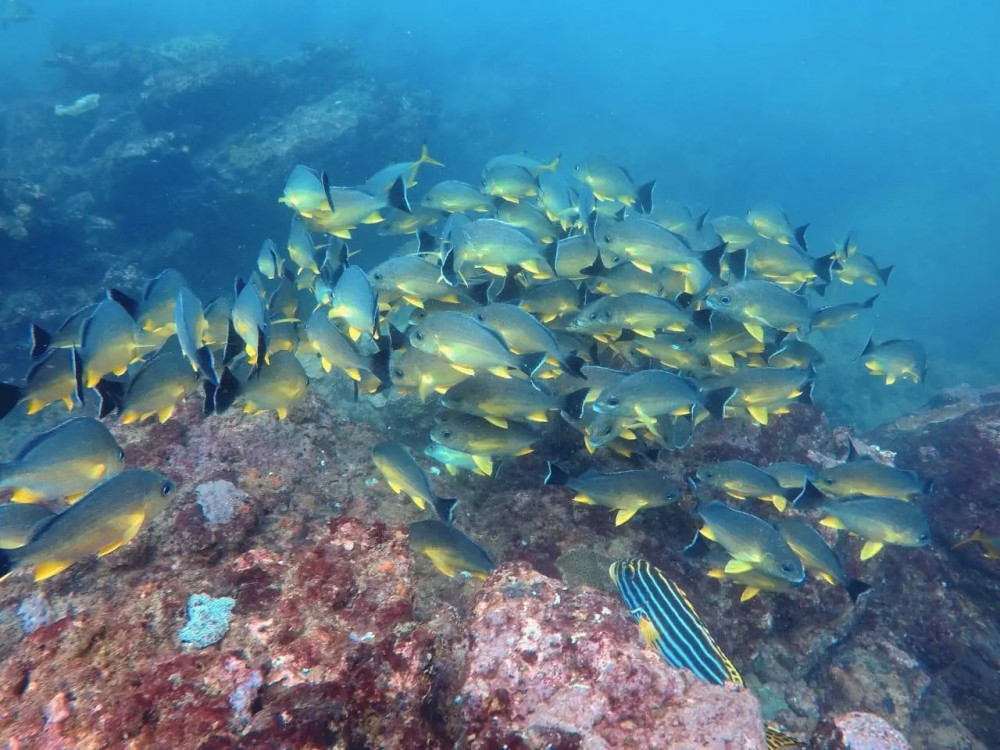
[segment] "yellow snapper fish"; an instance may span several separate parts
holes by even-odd
[[[871,336],[860,356],[860,358],[867,370],[873,375],[885,378],[886,385],[892,385],[901,380],[909,380],[917,384],[924,382],[927,370],[925,349],[920,342],[909,339],[898,339],[888,340],[877,344]]]
[[[89,304],[71,313],[58,327],[54,332],[50,333],[37,324],[31,324],[29,338],[30,358],[34,360],[53,349],[63,349],[80,348],[82,327],[86,319],[93,314],[96,304]]]
[[[70,411],[79,403],[83,403],[82,377],[83,369],[82,359],[76,349],[53,348],[33,363],[25,377],[25,383],[21,386],[0,383],[0,420],[19,403],[25,403],[27,415],[34,415],[50,404],[60,402]]]
[[[589,278],[588,270],[593,266],[600,252],[599,247],[589,234],[581,234],[563,238],[558,240],[554,249],[548,257],[549,262],[557,277],[574,281],[581,281]]]
[[[280,254],[274,241],[270,239],[266,239],[262,244],[257,256],[256,266],[258,271],[267,279],[272,280],[283,276],[285,258]]]
[[[299,215],[293,215],[292,218],[286,247],[288,256],[297,269],[297,274],[309,273],[317,277],[320,272],[318,263],[316,246],[312,237]]]
[[[261,360],[266,361],[268,352],[267,337],[269,319],[264,300],[264,293],[252,279],[244,284],[237,278],[236,291],[236,300],[232,307],[231,314],[232,327],[236,334],[242,341],[250,365],[258,365]]]
[[[442,395],[452,387],[470,377],[468,373],[455,369],[450,361],[412,346],[393,349],[390,355],[389,374],[393,385],[399,393],[404,394],[416,391],[421,401],[426,402],[434,394]]]
[[[787,413],[793,403],[812,403],[813,382],[815,375],[814,371],[789,368],[756,367],[739,369],[711,383],[717,387],[727,386],[735,389],[735,395],[726,406],[731,409],[745,409],[753,419],[760,424],[765,425],[769,423],[770,415]]]
[[[764,467],[764,470],[776,480],[782,489],[800,491],[804,488],[806,480],[815,480],[815,471],[811,466],[791,461],[780,461]]]
[[[709,222],[712,228],[727,245],[727,249],[731,252],[747,248],[752,243],[760,237],[756,230],[742,218],[730,216],[713,217]]]
[[[931,533],[927,518],[917,504],[896,498],[856,496],[838,500],[830,500],[810,481],[794,505],[797,510],[819,509],[827,515],[819,523],[830,528],[843,529],[862,538],[865,542],[860,553],[860,560],[869,559],[880,552],[886,544],[905,547],[924,547],[930,543]]]
[[[278,201],[290,207],[305,218],[310,218],[329,209],[323,184],[319,174],[307,167],[300,164],[294,168],[287,179],[282,196]]]
[[[862,302],[846,303],[822,307],[816,310],[812,317],[812,329],[827,330],[835,328],[853,320],[864,310],[872,308],[879,295],[875,295]]]
[[[836,261],[833,267],[836,277],[845,284],[864,283],[872,286],[887,285],[893,266],[879,267],[875,258],[857,252],[858,246],[856,236],[852,233],[846,239],[842,247],[838,248],[836,252]]]
[[[543,351],[527,353],[519,355],[512,352],[500,334],[476,320],[471,316],[456,312],[440,311],[431,314],[419,324],[412,327],[409,332],[410,345],[427,353],[447,360],[456,369],[470,376],[479,371],[488,371],[499,377],[511,377],[511,370],[520,371],[528,375],[534,374],[546,359],[548,355]]]
[[[372,449],[373,461],[393,492],[405,494],[423,511],[429,504],[442,521],[451,523],[458,499],[441,497],[434,492],[427,477],[405,446],[395,441],[387,441],[377,445]]]
[[[64,499],[72,503],[100,481],[124,469],[124,452],[104,425],[93,418],[73,418],[35,436],[19,449],[11,460],[0,464],[0,489],[13,489],[12,502],[31,503],[46,499]]]
[[[493,476],[493,466],[491,457],[478,456],[449,448],[442,444],[431,441],[424,451],[425,455],[441,464],[450,475],[455,476],[462,470],[468,471],[483,476]]]
[[[620,221],[599,221],[595,226],[595,237],[600,247],[602,263],[609,268],[629,262],[650,274],[667,269],[689,276],[703,283],[706,270],[709,276],[718,276],[724,245],[707,252],[703,252],[693,249],[687,240],[656,223],[644,218],[630,217]],[[688,292],[695,293],[701,290],[701,285],[693,280]]]
[[[915,472],[889,466],[859,455],[853,443],[850,441],[848,456],[844,463],[823,469],[818,472],[814,484],[826,494],[835,497],[843,497],[859,495],[896,498],[909,501],[922,494],[927,495],[933,491],[934,479],[921,479]]]
[[[39,523],[48,519],[54,514],[41,504],[12,503],[0,503],[0,549],[13,549],[24,546],[31,540],[33,530]]]
[[[653,181],[637,186],[627,170],[603,156],[592,156],[583,161],[574,168],[574,176],[589,187],[598,201],[617,202],[629,207],[636,206],[644,213],[648,213],[652,205],[652,191],[656,181]]]
[[[789,499],[793,499],[799,493],[793,492],[790,498],[774,478],[761,469],[745,461],[730,460],[703,465],[699,467],[696,473],[697,482],[722,491],[731,497],[741,500],[755,498],[772,503],[779,512],[783,512]]]
[[[860,595],[871,589],[870,585],[863,581],[851,578],[847,575],[839,558],[826,542],[822,535],[807,523],[797,519],[780,519],[776,524],[779,531],[787,543],[800,558],[807,571],[815,575],[830,584],[844,586],[852,601],[856,602]]]
[[[211,341],[209,326],[201,301],[189,288],[183,287],[178,293],[174,308],[177,339],[181,353],[187,360],[192,370],[200,376],[217,383],[218,378],[215,368],[215,361],[209,345]]]
[[[709,308],[741,322],[758,341],[765,342],[765,330],[797,333],[801,337],[808,333],[811,327],[812,312],[806,298],[769,281],[753,279],[747,279],[715,290],[707,296],[706,303]]]
[[[630,292],[621,296],[600,298],[582,308],[569,326],[570,331],[583,333],[599,339],[617,338],[623,330],[629,330],[642,337],[651,338],[661,331],[682,332],[692,327],[693,322],[689,314],[674,301],[657,296],[635,292]]]
[[[482,192],[487,195],[498,198],[511,203],[518,203],[525,198],[537,196],[537,182],[531,172],[524,168],[513,164],[499,164],[484,172]]]
[[[546,279],[555,277],[544,256],[544,247],[518,228],[497,219],[485,218],[472,221],[459,229],[460,237],[452,252],[454,269],[460,279],[467,277],[469,270],[481,269],[495,276],[506,277],[509,266],[519,267],[537,279]],[[451,283],[456,284],[456,279],[445,277]]]
[[[476,578],[484,580],[496,566],[487,552],[452,524],[436,519],[429,519],[411,524],[409,528],[409,544],[411,551],[425,555],[439,572],[451,578],[464,573]]]
[[[501,167],[516,167],[526,170],[534,177],[538,177],[544,173],[555,173],[561,158],[561,154],[546,162],[534,158],[524,153],[519,154],[506,154],[493,157],[484,165],[483,174],[484,179],[489,172]]]
[[[155,340],[162,343],[174,332],[174,310],[178,293],[187,286],[184,276],[176,269],[166,269],[148,282],[138,303],[138,311],[136,315],[136,322],[143,331],[154,336]]]
[[[574,283],[566,279],[557,279],[534,285],[524,290],[517,304],[524,310],[532,314],[544,324],[548,324],[559,318],[579,311],[581,298],[580,291]]]
[[[802,583],[806,576],[802,562],[773,526],[756,516],[736,510],[718,501],[706,503],[699,502],[694,511],[702,519],[703,525],[693,541],[685,550],[686,555],[694,557],[704,557],[711,552],[705,540],[714,541],[726,550],[733,559],[724,567],[725,573],[738,573],[755,568],[770,576],[796,584]]]
[[[518,423],[510,423],[506,429],[499,427],[480,417],[454,412],[444,412],[437,417],[437,423],[430,434],[430,439],[447,447],[479,457],[501,458],[525,455],[533,451],[533,445],[540,437],[537,433],[525,426]]]
[[[575,375],[579,375],[583,360],[573,354],[563,351],[553,332],[530,313],[518,306],[511,304],[495,302],[487,305],[471,314],[474,319],[500,334],[512,353],[521,355],[532,352],[544,352],[546,356],[545,364]],[[538,371],[537,377],[547,377],[550,373]]]
[[[556,227],[541,210],[526,202],[511,202],[503,199],[497,207],[496,217],[500,220],[526,231],[539,241],[546,245],[555,242],[559,237],[560,233]]]
[[[571,414],[579,414],[588,389],[584,388],[564,397],[557,396],[540,385],[526,379],[514,378],[499,378],[489,373],[480,373],[449,388],[441,400],[442,405],[449,409],[481,417],[505,430],[509,425],[509,420],[542,423],[547,423],[555,412],[565,411]]]
[[[463,213],[469,211],[484,213],[492,211],[492,204],[489,198],[477,188],[467,183],[455,180],[446,180],[434,185],[422,199],[419,204],[422,208],[447,213]]]
[[[303,349],[310,349],[318,355],[324,372],[329,372],[335,368],[342,371],[359,384],[361,392],[370,393],[378,389],[382,382],[378,365],[373,358],[360,354],[347,336],[331,322],[323,310],[316,309],[305,324],[306,339]]]
[[[991,559],[1000,559],[1000,536],[993,536],[984,534],[981,527],[977,527],[970,535],[953,545],[953,549],[959,548],[973,543],[981,545],[985,557]]]
[[[804,250],[806,249],[805,234],[809,224],[793,227],[782,209],[772,204],[762,204],[749,209],[746,215],[746,220],[762,237],[775,240],[780,243],[787,245],[794,244]]]
[[[746,269],[750,277],[760,279],[768,280],[790,289],[797,289],[804,283],[828,283],[831,279],[831,268],[835,257],[831,255],[814,258],[807,255],[796,246],[784,244],[776,240],[758,238],[746,250]]]
[[[120,383],[103,380],[96,387],[100,396],[99,414],[102,418],[114,409],[118,410],[122,424],[142,422],[155,416],[163,424],[174,414],[177,403],[190,394],[198,390],[202,378],[193,371],[189,363],[176,347],[168,345],[155,356],[142,364],[123,390]]]
[[[140,330],[133,319],[121,305],[112,299],[106,299],[98,304],[90,318],[83,324],[80,352],[84,364],[83,381],[87,388],[93,388],[107,374],[124,375],[129,365],[140,360],[148,346],[140,343]]]
[[[97,485],[72,506],[37,525],[28,544],[16,549],[0,552],[0,575],[5,576],[18,567],[34,567],[34,581],[45,580],[66,569],[75,562],[95,554],[103,557],[132,540],[153,517],[168,505],[173,495],[174,483],[159,474],[143,469],[136,469],[117,474]]]
[[[661,370],[644,370],[629,375],[624,378],[605,387],[593,402],[593,408],[597,413],[622,418],[633,418],[640,421],[655,434],[659,434],[656,418],[667,415],[673,416],[694,415],[694,407],[701,406],[715,418],[722,418],[727,404],[734,396],[735,389],[728,386],[709,391],[703,389],[696,383],[673,373]]]
[[[418,308],[424,308],[426,300],[434,299],[457,304],[459,300],[457,290],[445,282],[441,275],[440,266],[431,258],[415,254],[389,258],[371,269],[370,276],[372,286],[378,293],[380,300],[390,301],[396,296]]]
[[[260,365],[243,386],[242,393],[245,401],[244,412],[250,414],[256,414],[273,409],[281,420],[287,417],[289,408],[303,399],[308,389],[308,378],[295,355],[285,350],[274,353],[269,362]]]
[[[577,196],[567,180],[561,175],[553,171],[545,170],[536,175],[538,186],[538,205],[549,221],[557,225],[565,232],[580,226],[581,222],[579,203]]]
[[[706,557],[705,562],[710,566],[705,575],[718,580],[725,580],[744,587],[740,597],[740,602],[747,602],[754,598],[762,591],[773,593],[789,593],[795,590],[800,584],[794,583],[786,579],[770,575],[757,568],[751,568],[737,572],[727,571],[726,567],[731,559],[723,550],[714,550]]]
[[[362,224],[376,224],[381,223],[390,210],[395,209],[408,213],[412,212],[406,192],[404,179],[400,177],[395,180],[387,191],[374,193],[361,188],[324,186],[327,202],[327,210],[314,213],[309,219],[317,228],[338,238],[351,239],[351,230]]]
[[[414,161],[394,163],[386,166],[379,170],[366,180],[364,186],[366,190],[375,193],[388,191],[398,179],[403,179],[407,188],[413,188],[417,183],[417,174],[421,165],[428,164],[441,167],[445,167],[443,163],[431,157],[426,144],[422,144],[419,157]]]
[[[331,320],[342,322],[351,340],[356,342],[365,334],[378,338],[378,298],[366,273],[358,266],[350,266],[345,269],[332,290],[330,308],[327,313]]]
[[[674,504],[679,500],[680,494],[659,472],[644,470],[633,470],[605,473],[590,469],[578,477],[572,477],[558,465],[548,462],[544,481],[545,485],[565,486],[575,491],[574,502],[607,507],[616,512],[615,525],[621,525],[629,520],[640,510]]]

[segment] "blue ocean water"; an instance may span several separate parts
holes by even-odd
[[[144,45],[209,31],[229,43],[235,54],[275,60],[312,45],[343,39],[373,76],[429,93],[438,109],[434,132],[401,134],[401,141],[425,140],[449,168],[432,176],[474,179],[486,158],[522,149],[545,159],[560,152],[568,165],[591,153],[602,153],[627,166],[639,181],[658,178],[657,195],[721,214],[741,215],[750,204],[771,201],[783,206],[795,224],[808,222],[813,252],[827,252],[851,230],[858,231],[864,251],[897,268],[872,317],[852,333],[849,346],[861,348],[871,329],[878,339],[908,335],[928,346],[932,386],[991,382],[1000,363],[1000,350],[991,345],[1000,321],[993,301],[1000,256],[990,250],[998,182],[1000,102],[989,63],[1000,9],[989,3],[938,4],[746,3],[631,3],[625,10],[598,3],[534,3],[517,0],[476,10],[466,3],[259,2],[169,3],[30,1],[35,16],[0,32],[0,94],[4,101],[60,89],[63,73],[44,62],[60,45],[114,40]],[[332,155],[325,167],[345,184],[409,153],[369,153],[348,163]],[[841,289],[833,301],[860,297]],[[278,196],[280,184],[259,186]]]

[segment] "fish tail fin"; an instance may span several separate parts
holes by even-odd
[[[864,581],[857,579],[850,579],[846,585],[846,589],[852,601],[856,603],[859,597],[864,593],[871,590],[872,586]]]
[[[553,171],[554,173],[557,169],[559,164],[562,157],[561,153],[556,156],[550,161],[541,165],[541,170]]]
[[[726,406],[736,394],[737,389],[733,387],[724,387],[708,391],[705,395],[703,403],[704,408],[708,411],[711,416],[717,419],[723,419]]]
[[[895,265],[890,265],[885,267],[877,269],[877,273],[884,285],[887,285],[891,273]]]
[[[726,252],[727,245],[725,242],[713,248],[702,253],[700,257],[701,263],[710,274],[715,277],[719,276],[721,272],[721,260]]]
[[[211,350],[208,346],[201,346],[196,353],[196,363],[198,371],[209,381],[218,386],[219,378],[216,370],[214,356]]]
[[[807,246],[805,236],[806,232],[810,225],[808,222],[794,229],[794,235],[797,245],[803,250],[807,250]]]
[[[95,389],[98,394],[98,418],[102,419],[115,411],[121,412],[123,405],[125,390],[124,384],[118,381],[103,379],[96,384]]]
[[[553,462],[547,462],[547,472],[542,484],[548,485],[563,486],[569,481],[570,477],[563,469]]]
[[[586,379],[582,372],[582,367],[587,364],[585,360],[575,354],[571,354],[561,360],[560,363],[565,372],[574,376]]]
[[[585,408],[585,401],[590,389],[588,388],[581,388],[567,395],[564,399],[562,405],[562,411],[569,415],[574,419],[581,419]]]
[[[452,524],[453,520],[454,511],[460,500],[453,498],[447,498],[435,497],[433,501],[434,509],[441,520]]]
[[[598,252],[594,262],[590,265],[580,269],[580,273],[586,276],[590,276],[595,277],[603,275],[608,269],[603,262],[600,252]]]
[[[105,293],[106,297],[118,303],[134,320],[137,316],[139,311],[139,302],[134,298],[121,290],[113,288],[108,288]]]
[[[331,213],[335,213],[335,207],[332,198],[331,186],[328,173],[324,170],[321,174],[321,181],[328,207]]]
[[[225,367],[222,372],[217,385],[207,380],[204,384],[205,399],[204,410],[205,414],[220,414],[225,412],[235,400],[240,390],[240,384],[229,368]]]
[[[647,215],[651,213],[653,205],[653,191],[657,180],[652,180],[637,187],[636,209],[640,212]]]
[[[683,553],[685,556],[693,558],[702,558],[706,556],[711,552],[711,548],[706,538],[700,532],[696,532],[695,536],[691,543],[684,548]]]
[[[71,359],[72,363],[75,387],[75,394],[77,399],[81,405],[85,405],[84,366],[82,356],[75,346],[72,349]]]
[[[521,371],[530,376],[536,372],[546,360],[548,356],[546,352],[527,353],[519,358],[518,366]]]
[[[867,309],[871,309],[874,305],[874,304],[877,299],[881,295],[877,294],[864,301],[861,305],[862,308]]]
[[[2,419],[13,410],[22,397],[22,388],[8,383],[0,383],[0,419]]]
[[[48,350],[53,336],[36,324],[30,324],[29,335],[30,357],[33,360],[37,359]]]
[[[695,227],[697,232],[702,232],[705,224],[710,213],[711,209],[707,208],[703,213],[698,216],[695,222]]]
[[[814,382],[810,381],[803,387],[801,392],[794,400],[799,403],[806,404],[814,404],[813,398]]]
[[[836,253],[832,252],[828,254],[817,258],[813,261],[813,269],[819,279],[825,282],[829,283],[831,279],[833,262],[836,260]]]
[[[859,357],[863,357],[871,353],[876,347],[874,340],[874,336],[872,332],[866,344]]]
[[[797,510],[809,510],[817,508],[822,503],[828,499],[811,480],[806,480],[802,490],[793,501],[792,505]]]
[[[969,544],[982,541],[984,537],[981,526],[977,526],[969,536],[953,545],[952,550]],[[3,474],[3,465],[0,463],[0,478]]]
[[[451,286],[460,286],[460,276],[455,267],[455,252],[453,247],[448,249],[445,255],[440,268],[440,278]]]
[[[0,549],[0,580],[1,580],[11,573],[17,566],[18,560],[14,550]]]
[[[398,177],[392,184],[389,189],[387,195],[387,201],[390,206],[411,215],[413,213],[408,200],[406,185],[403,177]]]
[[[417,162],[423,164],[429,164],[441,167],[446,165],[430,156],[426,142],[421,145],[421,152]]]
[[[747,248],[742,248],[726,255],[727,264],[730,271],[731,281],[744,280],[747,278]]]

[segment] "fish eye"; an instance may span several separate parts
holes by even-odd
[[[424,337],[421,331],[418,330],[413,333],[413,337],[418,341],[423,341]]]
[[[596,320],[597,318],[597,312],[591,312],[588,317],[589,320]]]
[[[924,533],[920,534],[919,538],[919,541],[928,541],[930,537],[929,533]]]
[[[392,376],[397,379],[401,379],[404,378],[404,373],[400,368],[396,368],[392,370]]]
[[[606,405],[613,407],[619,405],[620,399],[616,396],[611,396],[606,399]]]
[[[478,312],[473,314],[474,319],[478,320],[476,321],[484,322],[485,318],[484,314],[480,312]]]
[[[383,275],[381,272],[377,272],[372,274],[372,278],[375,280],[381,281],[383,279]]]
[[[452,431],[448,429],[444,429],[440,431],[440,435],[444,438],[447,439],[451,437],[452,435]]]
[[[722,295],[719,299],[720,303],[724,305],[729,305],[732,301],[731,295]]]
[[[160,493],[162,496],[166,496],[173,490],[174,484],[168,480],[163,482],[160,489]]]
[[[614,239],[612,235],[605,235],[604,237],[604,241],[607,245],[612,243]]]
[[[120,461],[124,461],[125,457],[125,452],[123,449],[119,448],[118,453],[118,458]]]
[[[786,562],[781,564],[780,568],[781,568],[782,572],[787,573],[791,573],[794,571],[794,567],[790,562]]]
[[[612,262],[616,264],[620,263],[622,261],[622,257],[621,256],[616,254],[612,256]]]
[[[834,480],[831,478],[821,478],[820,481],[824,484],[830,486],[834,485]]]

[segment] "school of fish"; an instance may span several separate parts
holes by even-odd
[[[581,459],[603,450],[633,462],[627,471],[573,473],[551,461],[541,482],[572,489],[574,501],[610,509],[619,526],[646,509],[681,505],[687,489],[672,486],[655,467],[660,451],[682,451],[704,420],[739,419],[767,424],[799,402],[809,403],[824,356],[809,340],[811,332],[840,327],[870,310],[893,270],[861,252],[854,233],[827,254],[813,254],[806,246],[806,226],[795,226],[776,205],[755,205],[742,217],[697,215],[682,204],[654,199],[655,182],[637,183],[627,170],[605,157],[588,158],[565,172],[558,157],[540,161],[523,154],[500,155],[487,161],[477,184],[445,179],[412,200],[419,173],[440,165],[424,148],[414,161],[388,165],[359,186],[337,186],[328,174],[299,165],[292,170],[280,199],[291,211],[287,241],[264,240],[254,263],[228,293],[203,304],[178,270],[166,269],[135,295],[112,288],[51,331],[32,325],[29,367],[21,384],[0,384],[0,418],[19,407],[28,414],[90,405],[95,417],[73,418],[27,441],[0,469],[0,490],[11,489],[11,502],[0,506],[0,575],[28,565],[39,580],[91,554],[105,555],[132,539],[173,496],[173,482],[145,469],[124,470],[124,454],[102,422],[115,414],[121,423],[171,419],[178,402],[197,393],[208,416],[240,404],[248,416],[269,411],[284,419],[309,391],[301,357],[317,357],[324,373],[352,380],[357,399],[386,391],[436,404],[435,424],[424,447],[388,441],[373,448],[373,462],[390,488],[434,515],[411,526],[410,545],[445,575],[485,577],[496,565],[487,552],[452,522],[457,499],[439,497],[413,452],[421,451],[448,472],[492,476],[499,464],[526,455],[557,431],[578,434]],[[834,528],[862,539],[861,561],[889,546],[917,547],[931,543],[928,522],[914,498],[932,491],[931,481],[858,455],[852,444],[847,460],[831,468],[732,460],[698,467],[689,479],[701,528],[686,553],[707,560],[706,574],[744,586],[743,600],[763,591],[792,591],[811,573],[857,598],[870,586],[849,576],[829,541]],[[924,381],[927,359],[919,341],[870,339],[858,357],[859,365],[888,384]],[[395,254],[366,268],[357,240],[369,231],[400,240]],[[822,304],[831,284],[862,286],[877,291],[854,303]],[[717,662],[711,674],[730,680],[735,671],[702,627],[703,650]],[[978,530],[968,538],[996,557],[997,541]],[[661,644],[648,616],[640,625],[648,641]]]

